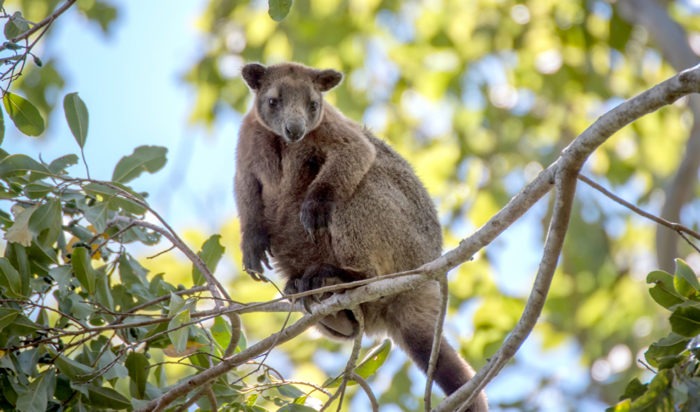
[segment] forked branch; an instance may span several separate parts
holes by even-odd
[[[535,202],[527,203],[524,194],[546,192],[545,187],[552,187],[542,178],[555,172],[556,178],[557,196],[543,255],[531,294],[519,322],[496,354],[487,365],[478,372],[473,379],[442,402],[436,410],[442,412],[458,410],[473,399],[513,356],[532,330],[543,307],[563,242],[578,174],[584,163],[593,152],[616,132],[628,124],[642,116],[674,102],[685,95],[700,92],[700,65],[686,70],[650,89],[626,101],[602,116],[572,142],[555,162],[542,172],[502,210],[474,235],[466,240],[457,248],[446,255],[461,256],[470,256],[475,252],[469,246],[469,240],[484,229],[493,226],[502,226],[499,216],[508,214],[507,210],[512,207],[519,211],[522,208],[529,209]],[[534,196],[527,196],[529,202]]]
[[[556,266],[566,232],[578,174],[586,159],[613,134],[629,123],[688,94],[700,91],[700,66],[696,66],[673,77],[629,100],[602,116],[568,146],[559,158],[527,185],[502,209],[472,235],[462,241],[458,247],[415,270],[324,288],[329,291],[356,288],[343,293],[333,295],[316,306],[313,313],[304,317],[275,335],[266,338],[237,354],[227,357],[220,363],[185,380],[174,386],[160,397],[150,402],[143,410],[152,411],[163,410],[178,398],[222,375],[272,348],[297,336],[324,316],[345,309],[355,307],[359,304],[406,291],[417,287],[428,279],[438,279],[451,269],[469,260],[471,256],[491,242],[516,221],[552,188],[556,187],[555,209],[553,214],[543,255],[533,289],[520,321],[493,359],[463,387],[447,398],[435,410],[445,412],[458,410],[486,385],[513,356],[532,330],[542,310]]]

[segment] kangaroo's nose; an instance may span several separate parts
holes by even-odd
[[[285,126],[285,137],[288,141],[292,142],[300,140],[304,135],[306,131],[305,126],[303,122],[288,122]]]

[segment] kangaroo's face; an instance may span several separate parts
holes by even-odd
[[[256,63],[245,65],[242,71],[242,75],[247,84],[256,93],[255,104],[255,110],[262,124],[274,133],[289,143],[300,141],[307,133],[315,129],[321,121],[323,101],[322,93],[335,87],[342,80],[342,74],[333,70],[316,70],[293,64],[286,64],[266,67]]]

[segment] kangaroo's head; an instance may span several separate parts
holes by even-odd
[[[335,87],[342,79],[342,74],[332,69],[320,70],[311,68],[295,63],[283,63],[266,67],[257,63],[252,63],[244,66],[242,70],[242,76],[255,95],[255,110],[260,121],[268,129],[289,143],[299,141],[308,133],[316,128],[321,121],[323,110],[323,93]]]

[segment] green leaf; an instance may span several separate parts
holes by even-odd
[[[87,137],[89,122],[89,117],[87,107],[81,98],[74,92],[66,95],[63,102],[64,111],[67,122],[72,133],[81,149],[84,147]]]
[[[35,332],[44,328],[32,321],[24,315],[20,314],[15,320],[10,327],[6,329],[5,333],[9,336],[16,336],[21,337],[26,340],[28,337],[35,336]]]
[[[189,332],[188,331],[189,327],[182,327],[190,322],[190,310],[183,310],[173,317],[168,324],[168,335],[177,353],[183,353],[187,347],[187,344]]]
[[[96,202],[93,206],[79,205],[79,207],[83,212],[85,217],[94,227],[98,233],[103,233],[107,228],[107,223],[113,214],[114,212],[110,211],[108,202]]]
[[[53,161],[49,164],[48,168],[53,174],[58,175],[65,173],[65,169],[78,163],[79,159],[77,155],[73,154],[69,154],[58,158]]]
[[[47,350],[54,360],[54,364],[58,367],[59,371],[68,377],[72,381],[78,383],[89,381],[94,376],[95,370],[92,368],[82,363],[67,357],[64,355],[58,355],[55,349],[47,345]]]
[[[99,408],[104,408],[112,410],[117,410],[130,408],[131,404],[129,400],[118,392],[110,388],[91,385],[92,386],[88,386],[88,397],[90,405]]]
[[[115,210],[120,208],[130,213],[139,215],[146,213],[146,208],[142,205],[146,203],[144,199],[140,194],[136,193],[130,188],[119,183],[114,183],[110,185],[98,182],[93,182],[84,186],[85,191],[89,194],[96,197],[103,196],[105,203]]]
[[[674,276],[667,272],[659,270],[651,271],[647,276],[646,281],[647,283],[662,284],[666,289],[673,290],[673,280]]]
[[[0,146],[3,143],[5,134],[5,125],[3,112],[0,109]]]
[[[119,273],[121,281],[121,284],[131,291],[135,290],[140,291],[142,295],[146,295],[148,288],[148,281],[147,277],[148,271],[135,259],[130,255],[124,252],[119,258]]]
[[[62,229],[62,212],[60,202],[55,199],[51,199],[36,209],[29,219],[28,224],[29,229],[36,235],[38,235],[48,228],[50,235],[45,239],[48,244],[51,245],[56,241]]]
[[[366,378],[374,374],[377,370],[385,361],[391,349],[391,340],[385,339],[382,343],[370,351],[367,355],[356,367],[354,372],[358,374],[361,378]],[[342,377],[335,377],[337,378],[330,379],[325,382],[323,386],[327,388],[333,388],[338,387],[342,381]]]
[[[664,357],[674,356],[684,351],[689,343],[690,339],[672,332],[671,334],[650,345],[648,350],[645,353],[645,358],[652,366],[657,367]]]
[[[225,248],[220,243],[221,236],[217,234],[210,237],[204,243],[201,250],[198,254],[211,273],[214,273],[219,261],[223,255]],[[193,266],[192,276],[195,285],[202,285],[205,283],[205,279],[201,273],[200,270]]]
[[[89,21],[98,23],[104,34],[108,34],[108,29],[118,16],[117,8],[107,2],[101,1],[79,1],[77,5],[85,15]]]
[[[0,260],[0,289],[4,289],[7,297],[21,299],[27,297],[21,292],[24,290],[22,277],[19,272],[15,269],[7,258],[3,257]]]
[[[0,178],[5,178],[9,176],[22,175],[31,172],[36,174],[49,176],[52,174],[50,170],[40,163],[28,156],[20,154],[12,154],[0,160]]]
[[[43,181],[38,181],[26,185],[23,189],[23,193],[30,199],[40,199],[45,197],[52,192],[55,187],[52,185]]]
[[[185,307],[186,301],[181,297],[175,294],[171,293],[170,297],[169,310],[169,316],[173,316],[179,312]]]
[[[24,412],[43,412],[47,410],[48,402],[53,396],[56,384],[56,376],[54,370],[48,370],[37,377],[29,386],[29,390],[19,395],[16,405],[17,410]]]
[[[672,331],[680,335],[692,338],[700,334],[700,307],[693,302],[689,302],[675,308],[670,318],[670,322]]]
[[[605,412],[630,412],[631,408],[631,403],[630,399],[625,399],[615,405],[610,407],[605,410]]]
[[[230,342],[232,336],[230,324],[221,316],[215,318],[213,326],[209,330],[212,336],[218,345],[222,348],[227,348]]]
[[[23,133],[29,136],[37,136],[44,132],[45,127],[43,118],[36,107],[32,103],[20,96],[7,91],[3,97],[4,108],[17,128]]]
[[[2,329],[12,324],[17,316],[20,312],[16,309],[4,308],[0,308],[0,332],[2,332]]]
[[[676,305],[683,303],[684,301],[675,291],[675,289],[671,290],[667,289],[660,283],[649,289],[649,293],[652,298],[660,305],[665,308],[670,309]]]
[[[21,12],[17,11],[10,17],[4,27],[4,34],[7,40],[11,40],[29,30],[29,26],[28,22],[24,19]]]
[[[158,171],[165,165],[167,148],[158,146],[141,146],[136,148],[132,154],[121,158],[117,164],[113,173],[112,181],[124,183],[132,180],[145,171],[151,173]]]
[[[91,260],[90,251],[84,247],[75,247],[72,252],[71,261],[72,267],[75,275],[78,280],[87,293],[91,295],[95,294],[96,282],[96,274],[91,264]]]
[[[283,406],[276,411],[279,412],[316,412],[317,410],[308,406],[297,404],[291,403]]]
[[[284,385],[282,385],[277,387],[277,389],[281,395],[288,398],[295,399],[304,395],[305,395],[305,393],[296,387],[292,385],[288,384]]]
[[[380,345],[375,348],[359,363],[355,369],[355,373],[356,373],[363,378],[367,378],[375,373],[381,365],[383,365],[391,349],[391,340],[385,339]]]
[[[700,283],[692,269],[681,259],[675,259],[676,267],[674,278],[674,287],[679,294],[687,298],[692,298],[698,296],[700,289]]]
[[[150,364],[147,357],[143,353],[135,352],[130,352],[125,361],[125,365],[128,370],[128,374],[133,386],[132,387],[133,395],[138,398],[144,399]]]
[[[109,309],[114,311],[115,309],[114,299],[112,295],[112,290],[109,283],[109,277],[99,269],[95,271],[96,279],[96,296],[101,305]],[[109,315],[105,314],[105,318],[109,321],[113,320],[113,315]]]
[[[269,5],[268,13],[272,19],[279,22],[285,18],[289,14],[292,4],[292,0],[269,0],[268,7]]]
[[[630,411],[637,411],[672,412],[675,410],[671,394],[671,387],[673,379],[673,372],[667,368],[659,371],[654,377],[648,387],[645,393],[632,402]]]

